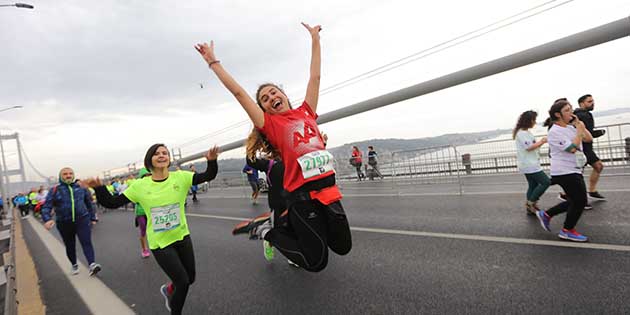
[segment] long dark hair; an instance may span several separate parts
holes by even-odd
[[[555,116],[556,112],[561,114],[562,108],[563,108],[567,105],[571,105],[570,104],[566,99],[561,99],[559,100],[558,100],[553,104],[549,110],[549,117],[545,120],[544,125],[545,126],[550,128],[553,124],[553,123],[559,119],[559,118]]]
[[[516,136],[516,135],[519,130],[526,130],[530,129],[533,125],[533,124],[537,117],[537,113],[535,111],[529,110],[524,112],[519,116],[519,117],[515,127],[514,128],[512,133],[513,137],[514,140]]]
[[[147,150],[144,160],[144,165],[146,169],[152,171],[153,169],[152,161],[152,157],[154,156],[157,151],[159,147],[163,147],[167,149],[167,153],[168,152],[168,148],[162,143],[157,143],[153,145]],[[171,164],[170,159],[170,151],[169,154],[169,168]]]

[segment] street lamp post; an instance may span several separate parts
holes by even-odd
[[[17,105],[19,106],[14,106],[2,109],[0,109],[0,113],[1,112],[13,109],[18,109],[24,107],[22,106]]]
[[[19,8],[34,9],[34,6],[29,4],[21,3],[15,3],[13,4],[0,4],[0,7],[15,7]]]

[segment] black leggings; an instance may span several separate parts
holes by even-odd
[[[350,252],[352,246],[351,235],[347,218],[340,202],[338,201],[326,206],[315,200],[300,200],[292,203],[289,207],[288,218],[290,227],[277,226],[272,229],[265,235],[265,239],[269,242],[289,259],[308,271],[319,272],[327,266],[328,258],[328,248],[340,255],[344,255]]]
[[[29,213],[29,206],[27,205],[22,205],[18,206],[19,209],[22,217],[24,217],[28,215]]]
[[[567,196],[567,201],[562,202],[554,206],[545,212],[551,217],[564,212],[567,212],[564,224],[564,229],[573,229],[576,225],[584,209],[584,207],[587,203],[587,199],[585,183],[581,174],[566,174],[568,175],[552,176],[552,184],[557,184],[562,187]]]
[[[191,239],[188,234],[183,240],[174,243],[162,249],[156,249],[152,250],[154,256],[158,264],[172,281],[174,290],[170,300],[171,314],[181,314],[189,287],[195,280],[195,270],[194,253]]]

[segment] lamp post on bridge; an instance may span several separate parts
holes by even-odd
[[[16,109],[23,108],[23,106],[21,106],[17,105],[19,106],[14,106],[6,108],[0,110],[0,112],[7,111],[12,109]]]
[[[34,6],[29,4],[21,3],[15,3],[13,4],[0,4],[0,7],[13,7],[29,9],[34,9]]]

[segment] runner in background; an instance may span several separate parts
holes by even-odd
[[[385,177],[380,173],[380,172],[377,165],[378,163],[378,155],[373,146],[369,145],[371,146],[368,146],[368,165],[370,165],[372,169],[376,174],[378,176],[382,179]],[[369,178],[372,179],[373,176]]]
[[[584,142],[582,145],[587,161],[586,163],[592,167],[592,171],[589,177],[588,193],[588,197],[597,200],[606,200],[606,198],[597,191],[597,184],[604,167],[603,163],[594,151],[592,142]],[[594,139],[602,136],[605,134],[605,130],[594,130],[595,125],[593,116],[590,112],[594,110],[595,103],[591,94],[582,95],[578,100],[579,108],[575,109],[574,114],[584,123],[586,128],[591,134]]]
[[[74,171],[68,167],[60,169],[59,176],[59,183],[51,189],[47,195],[46,200],[41,209],[41,215],[46,229],[49,230],[56,225],[58,230],[62,237],[66,250],[66,254],[72,266],[71,269],[71,274],[78,274],[79,272],[76,255],[76,238],[78,238],[89,266],[89,272],[90,276],[96,275],[101,269],[101,265],[95,262],[95,253],[91,238],[91,226],[97,223],[95,211],[92,205],[91,195],[87,189],[82,187],[76,179],[75,181]],[[55,219],[53,220],[51,213],[54,209],[55,213]]]
[[[252,194],[251,196],[252,204],[256,204],[260,189],[258,183],[258,177],[259,179],[258,171],[252,167],[250,165],[246,164],[243,169],[242,172],[246,174],[247,174],[247,178],[248,182],[252,189]]]
[[[198,202],[197,196],[198,186],[199,185],[192,185],[190,190],[192,195],[192,201],[194,202]],[[194,173],[196,172],[194,164],[191,164],[190,167],[190,171]]]
[[[351,165],[353,165],[356,169],[358,181],[360,181],[365,178],[365,176],[361,169],[362,165],[362,153],[357,146],[353,146],[350,161]]]
[[[147,241],[146,233],[147,223],[147,217],[143,208],[139,203],[135,203],[135,217],[134,222],[135,226],[139,229],[139,238],[141,246],[141,258],[147,258],[150,256],[150,252],[149,247]],[[146,176],[151,176],[151,173],[145,167],[139,170],[138,179],[142,179]]]
[[[536,125],[537,112],[529,110],[522,113],[519,117],[516,125],[513,130],[512,135],[515,142],[517,154],[517,164],[520,172],[524,174],[528,183],[528,189],[526,193],[526,201],[525,205],[526,213],[530,215],[535,215],[540,209],[538,206],[538,201],[550,185],[550,180],[541,167],[539,158],[540,154],[540,147],[547,142],[547,138],[543,137],[540,141],[536,141],[535,137],[529,130]]]
[[[550,147],[552,183],[560,185],[566,193],[567,199],[546,211],[540,210],[536,213],[541,225],[545,230],[550,231],[550,221],[555,215],[567,212],[563,227],[557,236],[563,239],[578,242],[587,242],[588,238],[576,231],[575,227],[581,216],[587,201],[587,193],[582,173],[586,158],[582,152],[582,142],[591,142],[592,138],[585,126],[572,112],[571,104],[567,101],[561,100],[554,103],[549,111],[549,117],[545,122],[545,126],[551,126],[548,135],[548,143]]]

